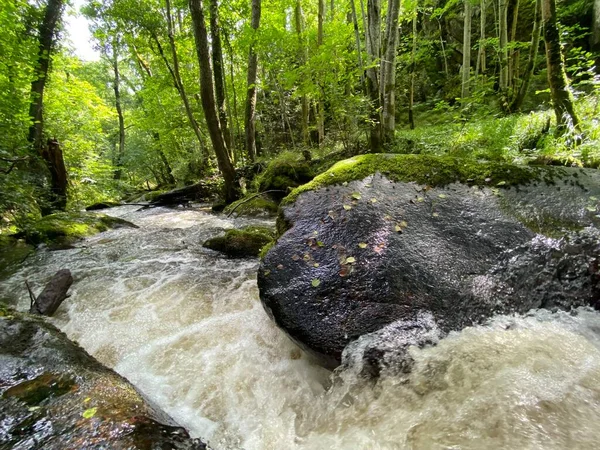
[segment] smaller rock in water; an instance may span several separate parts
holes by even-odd
[[[263,247],[273,241],[274,237],[274,231],[265,227],[250,226],[239,230],[235,229],[227,230],[224,235],[212,238],[203,243],[204,247],[223,253],[233,258],[253,257],[258,256]]]

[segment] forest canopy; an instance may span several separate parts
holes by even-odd
[[[239,183],[244,167],[281,161],[334,160],[360,153],[379,152],[451,155],[468,158],[524,163],[600,166],[600,125],[598,121],[600,94],[600,0],[577,0],[272,0],[134,0],[86,1],[80,12],[88,19],[99,61],[84,61],[76,56],[66,40],[65,19],[72,7],[64,0],[0,0],[0,233],[13,232],[44,215],[60,210],[79,209],[96,202],[129,199],[144,190],[168,189],[201,181],[219,184],[224,201],[231,202],[260,185]]]

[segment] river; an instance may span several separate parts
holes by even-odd
[[[257,259],[227,259],[201,246],[202,242],[228,228],[252,224],[273,224],[266,219],[229,219],[199,207],[183,209],[156,208],[140,211],[131,205],[110,209],[108,213],[134,222],[140,229],[125,228],[108,231],[82,241],[74,249],[59,251],[39,250],[0,284],[0,298],[24,310],[29,308],[25,279],[38,291],[58,269],[70,268],[75,280],[69,297],[51,321],[103,363],[121,373],[194,435],[208,441],[215,450],[320,449],[598,449],[600,438],[600,313],[587,309],[566,313],[535,312],[523,317],[497,317],[488,324],[453,333],[435,347],[411,350],[416,365],[409,376],[384,376],[376,382],[361,381],[351,366],[332,375],[298,350],[268,318],[260,303],[256,281]]]

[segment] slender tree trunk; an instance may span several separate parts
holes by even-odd
[[[161,56],[168,70],[172,77],[175,86],[184,105],[187,117],[190,124],[198,141],[205,160],[208,160],[209,156],[199,125],[195,118],[181,77],[178,54],[174,35],[174,31],[170,0],[166,0],[166,11],[169,43],[171,51],[173,63],[172,69],[165,55],[157,35],[153,34],[153,36]]]
[[[317,121],[318,141],[319,147],[324,143],[325,127],[324,125],[325,119],[324,103],[323,96],[323,92],[320,92],[318,99],[317,114]],[[318,0],[318,24],[317,43],[317,47],[321,47],[323,43],[324,35],[324,24],[325,8],[325,4],[324,0]]]
[[[381,0],[367,0],[367,26],[366,31],[367,53],[369,60],[367,72],[367,85],[371,100],[371,115],[370,148],[371,152],[375,152],[380,151],[382,144],[382,124],[381,109],[382,103],[380,95],[380,89],[379,68],[381,56]]]
[[[542,22],[544,30],[544,35],[546,54],[548,78],[551,92],[552,100],[557,122],[557,132],[560,134],[568,130],[569,127],[578,128],[579,123],[574,109],[572,96],[568,87],[568,83],[564,67],[563,57],[561,51],[559,30],[557,25],[556,8],[555,0],[542,0]]]
[[[112,56],[111,60],[113,71],[114,80],[113,81],[113,87],[115,98],[115,107],[117,112],[119,127],[119,131],[118,148],[115,166],[114,179],[118,180],[121,179],[122,173],[122,167],[125,150],[125,132],[124,117],[121,104],[120,83],[120,74],[118,64],[118,48],[120,44],[119,40],[115,37],[112,43]]]
[[[598,73],[600,73],[600,0],[594,0],[593,9],[592,28],[592,32],[590,38],[590,44],[591,50],[595,52],[597,56],[595,61],[596,71]]]
[[[245,118],[246,148],[250,161],[254,161],[257,153],[256,142],[256,130],[255,126],[256,116],[257,79],[258,57],[253,42],[250,46],[248,61],[247,86],[247,92]],[[251,26],[255,33],[259,29],[261,14],[261,0],[252,0]]]
[[[447,79],[449,75],[448,64],[448,62],[445,47],[443,36],[443,31],[441,22],[439,18],[437,18],[438,25],[440,37],[440,41],[443,59],[444,68],[444,72],[446,76]]]
[[[463,52],[461,98],[463,102],[470,94],[469,84],[470,82],[471,54],[471,34],[472,10],[470,0],[464,0],[464,18],[463,41]]]
[[[360,35],[356,10],[355,4],[355,0],[350,0],[352,21],[354,30],[358,61],[360,74],[361,84],[365,93],[366,93],[366,89],[364,75],[364,67],[362,59],[362,53]]]
[[[486,72],[486,53],[485,49],[486,29],[486,0],[480,0],[480,35],[478,55],[476,64],[475,75],[476,77],[481,70],[482,75]]]
[[[531,45],[529,51],[528,62],[523,75],[523,79],[520,85],[517,93],[510,107],[510,111],[514,112],[520,109],[526,96],[529,86],[531,78],[535,68],[535,63],[538,53],[541,30],[541,0],[536,0]]]
[[[210,35],[212,47],[212,62],[215,86],[215,93],[221,128],[226,142],[227,147],[230,152],[230,156],[233,160],[231,141],[231,135],[228,127],[223,70],[223,60],[218,8],[218,0],[210,0]]]
[[[396,64],[395,64],[398,40],[398,21],[400,5],[400,0],[388,0],[388,6],[384,58],[381,64],[381,94],[383,101],[383,113],[382,117],[383,121],[382,135],[384,144],[389,144],[393,142],[395,130],[395,82]]]
[[[307,58],[307,49],[305,44],[305,40],[303,36],[304,30],[304,21],[301,0],[296,0],[296,3],[294,11],[295,30],[298,37],[298,54],[299,64],[303,66],[306,62]],[[301,98],[301,123],[303,143],[307,147],[310,141],[309,126],[309,106],[307,97],[305,93],[302,93]]]
[[[508,85],[508,61],[507,42],[508,38],[507,21],[508,0],[499,0],[499,51],[500,61],[499,84],[499,88],[502,96],[505,96]]]
[[[414,103],[415,78],[416,72],[416,59],[417,37],[417,22],[418,14],[416,10],[412,22],[412,28],[413,38],[411,54],[411,77],[409,97],[408,119],[409,121],[410,129],[415,129],[414,113],[413,109]]]
[[[45,10],[43,19],[39,29],[38,59],[34,74],[34,79],[31,85],[31,100],[29,112],[29,116],[32,122],[29,129],[28,140],[36,152],[39,152],[42,144],[43,124],[43,99],[45,87],[50,69],[50,64],[55,44],[57,27],[61,17],[65,4],[64,0],[48,0]]]
[[[514,83],[518,76],[519,65],[518,62],[520,54],[518,50],[512,50],[509,57],[508,78],[508,83],[509,87],[514,87]],[[520,0],[515,0],[511,28],[510,42],[514,43],[516,41],[516,37],[519,11]]]
[[[224,192],[226,202],[231,202],[238,198],[239,194],[239,190],[236,186],[235,181],[235,170],[229,155],[220,125],[215,100],[213,88],[213,77],[210,66],[210,57],[208,43],[208,36],[206,28],[205,19],[202,0],[189,0],[189,4],[192,20],[196,45],[196,49],[200,71],[200,96],[211,140],[217,159],[218,165],[224,180]]]

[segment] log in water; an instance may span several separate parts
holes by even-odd
[[[230,260],[200,246],[203,241],[229,227],[269,223],[261,220],[229,219],[196,209],[174,210],[159,208],[143,211],[124,206],[107,211],[133,222],[142,228],[111,230],[84,241],[75,249],[56,252],[41,251],[26,260],[22,268],[0,284],[0,296],[26,311],[29,302],[24,279],[35,280],[38,290],[59,268],[70,267],[74,278],[71,298],[60,307],[52,321],[104,363],[128,378],[193,434],[207,439],[215,449],[529,449],[595,449],[600,438],[600,312],[580,308],[575,314],[538,312],[525,317],[497,317],[489,325],[465,329],[441,341],[436,347],[412,350],[415,366],[411,374],[403,377],[384,375],[376,383],[362,381],[354,375],[361,369],[353,366],[332,375],[305,356],[269,321],[259,301],[256,280],[257,259]],[[351,352],[360,352],[361,345],[354,345]]]

